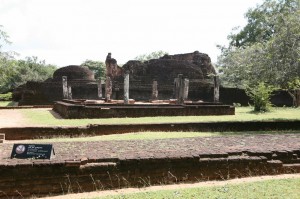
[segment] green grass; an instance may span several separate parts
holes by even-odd
[[[17,102],[11,101],[0,101],[0,107],[11,106],[15,106]]]
[[[294,178],[296,179],[291,179],[269,180],[257,182],[245,183],[230,185],[209,187],[189,188],[173,190],[154,191],[150,191],[138,193],[130,194],[123,194],[101,197],[96,197],[93,199],[146,199],[172,199],[176,198],[185,199],[230,199],[234,198],[243,199],[249,198],[262,199],[299,199],[300,197],[300,178]]]
[[[198,137],[221,136],[243,135],[266,134],[287,134],[287,133],[291,134],[300,133],[299,131],[260,131],[256,132],[142,132],[136,133],[116,134],[99,136],[87,137],[70,138],[66,137],[59,137],[48,139],[36,139],[28,142],[41,142],[45,143],[62,142],[77,142],[100,141],[123,140],[148,140],[161,139],[184,138]]]
[[[166,123],[170,122],[174,123],[185,122],[207,122],[230,121],[261,121],[272,120],[276,121],[289,120],[300,120],[300,108],[273,108],[271,112],[263,113],[253,113],[251,107],[237,107],[235,115],[219,116],[187,116],[159,117],[161,116],[155,117],[131,118],[121,118],[99,119],[57,119],[51,112],[53,111],[46,111],[42,109],[27,109],[19,110],[27,119],[28,124],[38,125],[53,126],[84,126],[88,124],[125,124],[148,123]]]

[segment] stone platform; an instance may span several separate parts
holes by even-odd
[[[143,117],[166,116],[189,116],[212,115],[235,115],[235,109],[233,106],[225,105],[218,103],[207,103],[203,102],[197,103],[187,103],[180,105],[173,104],[169,103],[141,103],[129,104],[107,103],[87,103],[83,101],[79,100],[62,100],[64,101],[59,101],[54,104],[53,110],[58,113],[64,118],[72,119],[89,118],[112,118],[135,117]]]
[[[172,139],[116,141],[82,142],[54,143],[55,155],[50,160],[18,159],[10,159],[13,143],[6,143],[0,144],[0,197],[5,198],[9,196],[28,196],[32,195],[39,196],[43,195],[82,192],[87,191],[111,189],[126,187],[140,187],[161,184],[188,182],[194,182],[217,179],[225,179],[249,176],[285,173],[300,173],[300,134],[288,134],[280,135],[254,135],[192,138]]]

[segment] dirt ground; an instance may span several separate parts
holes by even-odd
[[[29,126],[27,121],[23,114],[22,115],[21,109],[0,109],[0,128],[13,127],[25,127]],[[46,110],[51,110],[51,108],[40,108],[37,110],[43,110],[48,111]],[[30,126],[32,126],[31,124]]]
[[[65,199],[69,198],[73,199],[88,198],[92,198],[102,196],[111,196],[121,194],[136,193],[153,191],[166,190],[175,190],[183,188],[194,188],[203,187],[222,186],[235,184],[239,184],[249,182],[255,182],[274,179],[300,178],[300,174],[285,174],[283,175],[268,176],[264,176],[245,178],[236,179],[221,181],[214,181],[202,182],[191,184],[178,184],[162,186],[154,186],[143,188],[132,188],[113,190],[84,193],[76,194],[71,194],[60,196],[48,197],[42,198],[45,199]]]
[[[4,109],[0,110],[0,128],[9,127],[22,127],[27,126],[26,121],[26,120],[19,110],[17,109]]]

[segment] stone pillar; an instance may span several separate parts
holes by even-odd
[[[100,100],[103,96],[102,95],[102,85],[101,80],[100,78],[97,82],[98,92],[98,97]]]
[[[129,73],[127,70],[124,75],[124,104],[129,104]]]
[[[72,87],[70,86],[66,87],[69,89],[67,89],[68,91],[68,99],[72,99]]]
[[[67,76],[62,76],[62,80],[63,92],[63,99],[68,99],[68,91],[67,80]]]
[[[179,80],[180,79],[176,78],[175,77],[174,82],[173,95],[173,99],[178,99],[179,95],[178,91],[179,93]]]
[[[105,97],[106,101],[107,101],[111,100],[112,90],[112,82],[110,77],[108,76],[106,77],[105,92]]]
[[[157,100],[158,98],[158,85],[157,81],[153,80],[152,89],[152,97],[151,95],[152,100]]]
[[[184,100],[186,100],[188,99],[189,85],[189,79],[185,78],[184,81],[184,96],[183,94]]]
[[[214,102],[219,102],[219,85],[220,83],[219,76],[214,76]]]
[[[181,74],[178,75],[179,86],[178,93],[177,104],[183,104],[184,102],[184,82],[183,75]]]

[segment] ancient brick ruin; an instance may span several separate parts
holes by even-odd
[[[53,143],[56,155],[49,160],[37,160],[25,159],[21,162],[17,159],[10,159],[11,149],[11,143],[5,143],[0,145],[1,152],[0,157],[0,198],[26,197],[51,195],[132,187],[141,187],[164,184],[195,182],[218,179],[218,180],[260,175],[268,175],[300,172],[299,162],[300,153],[299,146],[300,136],[295,134],[280,135],[229,136],[219,137],[207,137],[172,139],[115,141],[59,143]]]
[[[95,80],[92,72],[87,68],[75,65],[59,68],[53,75],[53,77],[43,82],[36,82],[30,81],[15,90],[13,96],[15,101],[19,101],[19,105],[52,105],[55,101],[59,101],[66,98],[81,99],[90,99],[94,100],[106,98],[108,93],[110,99],[120,100],[124,100],[124,75],[129,73],[129,79],[128,98],[138,101],[161,100],[167,100],[177,98],[175,89],[176,79],[180,73],[184,81],[188,82],[186,100],[213,102],[216,90],[214,84],[213,77],[216,73],[214,68],[208,55],[196,51],[191,53],[172,55],[166,55],[158,59],[154,59],[144,62],[133,60],[127,62],[123,67],[119,67],[116,59],[112,58],[110,52],[106,58],[106,81],[102,80]],[[224,88],[221,83],[219,93],[219,100],[225,104],[239,103],[247,106],[250,100],[243,90],[235,88]],[[272,96],[271,101],[275,106],[292,106],[292,99],[286,91],[278,91]],[[66,84],[65,89],[62,81],[62,77],[66,77]]]
[[[19,100],[19,105],[53,104],[55,100],[56,101],[60,100],[64,98],[63,93],[63,88],[62,77],[67,77],[67,82],[68,86],[72,93],[72,97],[82,99],[80,98],[91,99],[97,99],[97,82],[94,78],[94,73],[87,68],[79,66],[73,65],[64,67],[60,68],[54,72],[53,77],[43,82],[36,82],[30,81],[20,88],[15,90],[14,94],[14,98]]]

